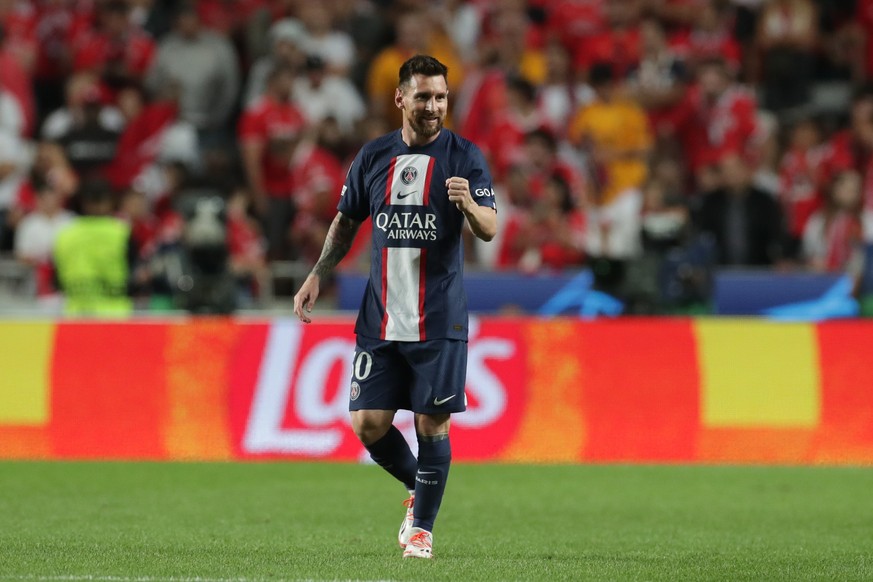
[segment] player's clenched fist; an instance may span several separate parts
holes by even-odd
[[[468,180],[460,177],[451,177],[446,180],[446,186],[448,190],[448,196],[450,201],[454,203],[459,210],[463,212],[475,205],[470,192]]]

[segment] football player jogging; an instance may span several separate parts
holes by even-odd
[[[433,526],[444,494],[451,458],[450,415],[466,410],[465,390],[468,320],[462,274],[463,258],[461,236],[465,221],[477,237],[488,242],[497,234],[496,209],[490,174],[481,151],[473,144],[443,127],[448,102],[447,67],[430,56],[416,55],[401,65],[394,103],[403,113],[402,128],[365,144],[350,166],[336,215],[327,234],[321,256],[294,298],[294,312],[305,324],[319,295],[320,282],[347,253],[362,221],[369,217],[374,221],[370,275],[355,327],[356,343],[350,389],[351,426],[375,462],[402,483],[408,491],[407,510],[398,535],[404,558],[432,558]],[[393,421],[397,409],[413,410],[418,444],[417,459]]]

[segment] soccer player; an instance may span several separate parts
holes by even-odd
[[[352,163],[338,207],[318,261],[294,298],[294,312],[305,324],[319,294],[320,282],[348,251],[362,220],[373,219],[371,272],[355,328],[357,338],[350,389],[351,426],[375,461],[408,488],[407,511],[398,535],[403,557],[432,558],[432,529],[444,493],[451,457],[449,436],[450,414],[464,411],[468,319],[462,279],[462,230],[465,220],[477,237],[488,242],[497,234],[496,207],[489,170],[478,147],[443,127],[448,101],[447,68],[431,56],[416,55],[401,65],[394,103],[403,115],[402,128],[365,144]],[[399,430],[392,424],[397,409],[413,410],[419,450],[417,460]]]

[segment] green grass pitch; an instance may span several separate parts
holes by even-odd
[[[1,462],[0,467],[0,580],[224,581],[245,580],[873,580],[873,470],[860,468],[770,467],[454,465],[435,532],[435,561],[403,561],[395,536],[404,511],[402,487],[375,466],[323,463],[61,463]]]

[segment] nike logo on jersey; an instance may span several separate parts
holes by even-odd
[[[433,401],[434,405],[439,406],[447,402],[456,396],[457,395],[453,395],[443,399],[439,399],[435,397]]]
[[[417,191],[417,190],[413,191],[412,191],[404,193],[397,193],[396,196],[397,199],[400,200],[404,199],[418,192]]]

